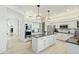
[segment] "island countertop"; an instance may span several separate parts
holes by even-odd
[[[40,37],[44,37],[48,35],[37,34],[39,35],[34,35],[31,37],[39,38]]]

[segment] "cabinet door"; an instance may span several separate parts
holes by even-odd
[[[33,37],[32,38],[32,50],[37,51],[37,39]]]
[[[44,38],[39,38],[38,41],[38,51],[40,51],[44,49]]]
[[[68,54],[79,54],[79,46],[74,44],[68,43],[66,43],[67,47],[66,49]]]
[[[47,37],[44,37],[44,48],[47,48],[48,46],[48,41]]]
[[[51,36],[46,37],[48,38],[48,44],[49,46],[52,42],[53,37],[52,39]]]
[[[56,36],[51,36],[52,40],[51,38],[52,41],[52,44],[56,43]]]
[[[55,38],[55,37],[51,35],[52,36],[48,36],[48,45],[50,45],[54,44],[56,39]]]
[[[54,36],[50,36],[50,44],[51,46],[54,42]]]

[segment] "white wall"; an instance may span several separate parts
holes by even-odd
[[[5,6],[0,6],[0,20],[5,20],[7,17],[7,10]]]
[[[6,50],[6,47],[7,47],[7,40],[9,36],[8,36],[10,31],[9,30],[10,28],[9,28],[9,25],[13,25],[14,28],[14,34],[16,36],[17,39],[20,39],[23,40],[24,39],[24,15],[20,13],[18,11],[15,11],[14,9],[12,9],[6,6],[0,6],[0,25],[1,25],[0,28],[1,30],[0,30],[0,52],[4,52],[4,50]],[[3,23],[3,27],[1,27]],[[4,26],[6,25],[6,28]],[[3,36],[3,34],[6,34]],[[3,21],[4,23],[1,22]],[[8,23],[8,22],[10,22]],[[4,24],[6,24],[4,25]],[[4,31],[4,30],[6,30]],[[7,35],[5,36],[5,35]],[[6,22],[6,23],[5,23]],[[3,30],[2,29],[3,29]],[[8,33],[8,34],[7,34]],[[2,48],[1,47],[2,47]]]
[[[5,7],[4,6],[0,6],[0,53],[2,53],[6,51],[7,41],[7,34],[6,36],[7,32],[7,25],[6,21],[7,17],[7,12]]]
[[[24,39],[24,26],[23,22],[24,18],[24,15],[23,15],[18,12],[16,12],[16,11],[9,8],[7,8],[8,18],[10,20],[15,21],[13,22],[17,21],[17,22],[16,26],[14,23],[16,30],[17,28],[16,33],[18,36],[18,38],[23,39]]]

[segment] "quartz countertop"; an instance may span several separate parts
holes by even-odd
[[[37,38],[41,37],[48,36],[46,35],[39,34],[37,35],[36,35],[31,36]]]
[[[32,37],[39,38],[40,37],[51,36],[49,35],[38,34],[36,35],[32,35]],[[51,34],[54,35],[56,34]]]

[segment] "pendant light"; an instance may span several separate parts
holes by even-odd
[[[37,5],[38,11],[38,13],[36,17],[36,20],[40,20],[41,18],[40,14],[39,16],[39,11],[40,5]]]
[[[47,20],[50,20],[50,10],[46,11],[48,12],[48,16]]]

